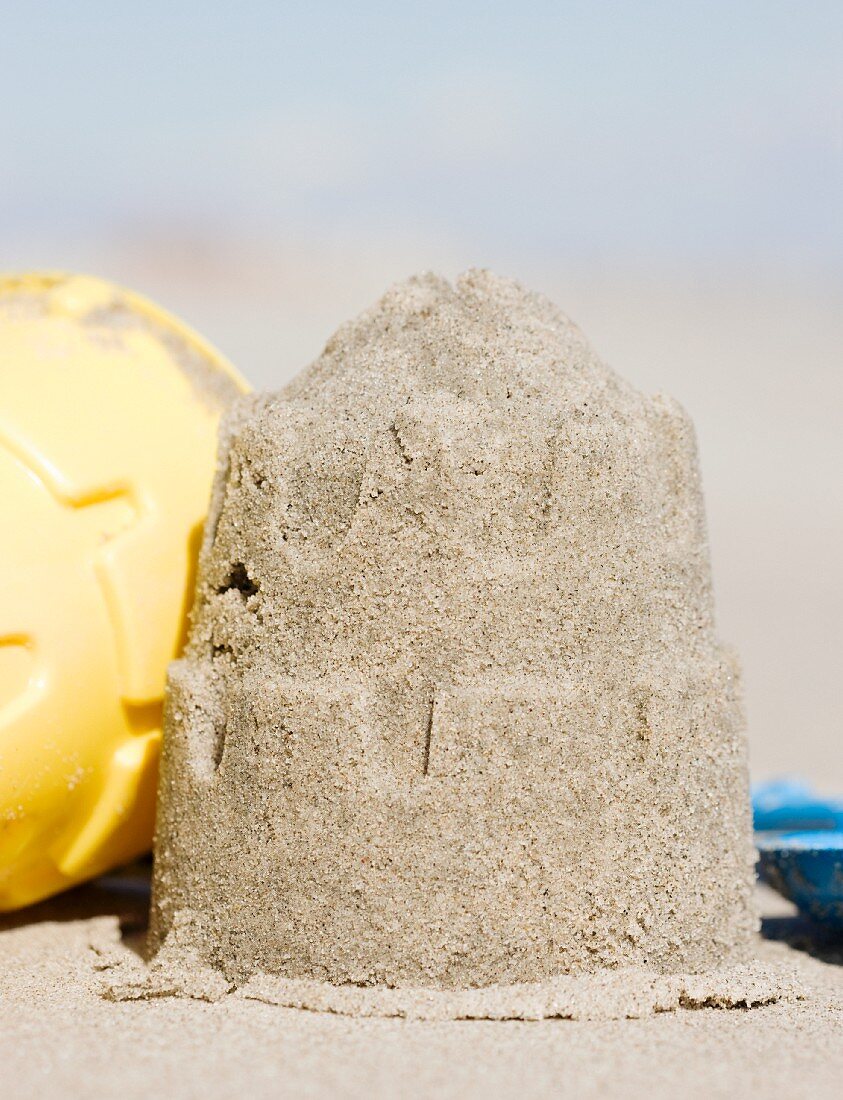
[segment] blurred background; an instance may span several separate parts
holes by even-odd
[[[219,346],[257,387],[277,388],[316,355],[336,325],[373,301],[392,281],[426,268],[452,276],[468,266],[489,266],[551,296],[578,322],[606,361],[642,389],[670,391],[685,404],[697,423],[706,489],[721,634],[739,648],[744,662],[754,776],[801,771],[829,790],[843,785],[843,491],[843,5],[837,0],[676,0],[486,3],[303,3],[148,0],[143,6],[80,0],[5,6],[0,54],[0,268],[53,268],[93,272],[139,289],[181,315]]]

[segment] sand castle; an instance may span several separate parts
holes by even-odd
[[[673,400],[641,396],[599,361],[575,326],[544,299],[485,272],[468,272],[453,286],[433,276],[410,279],[336,334],[318,360],[277,396],[243,399],[225,425],[188,651],[171,669],[156,851],[152,946],[176,934],[194,956],[238,984],[257,972],[332,983],[446,989],[532,982],[614,968],[643,967],[664,973],[699,972],[744,958],[755,925],[745,751],[736,666],[715,637],[703,508],[692,426]]]

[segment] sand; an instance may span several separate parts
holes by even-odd
[[[401,283],[329,341],[323,356],[279,395],[245,400],[228,422],[200,568],[193,626],[185,658],[171,669],[156,848],[153,947],[167,941],[158,965],[211,968],[239,987],[258,972],[341,986],[449,990],[511,986],[509,1010],[487,993],[488,1013],[547,1015],[563,1014],[579,995],[556,978],[613,969],[687,976],[745,961],[754,922],[745,743],[735,658],[716,639],[694,433],[685,413],[667,397],[644,398],[599,361],[579,331],[551,303],[507,280],[474,270],[452,285],[431,275]]]
[[[107,889],[86,887],[0,922],[0,1055],[5,1089],[18,1100],[67,1097],[142,1099],[154,1092],[177,1100],[233,1097],[447,1097],[548,1096],[689,1097],[837,1097],[843,1066],[843,946],[830,947],[809,934],[771,894],[762,896],[766,932],[796,944],[758,942],[755,952],[766,964],[797,971],[808,995],[804,1001],[787,1000],[750,1010],[713,1008],[668,1011],[626,1021],[549,1020],[544,1022],[417,1022],[393,1019],[361,1019],[275,1007],[234,994],[212,1003],[174,997],[115,1004],[102,997],[103,957],[131,959],[142,940],[147,901],[141,880],[134,878]]]

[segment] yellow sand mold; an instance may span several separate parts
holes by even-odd
[[[180,650],[193,581],[193,571],[214,465],[217,425],[221,412],[246,385],[229,364],[185,326],[144,299],[100,280],[72,275],[0,276],[0,591],[0,911],[27,905],[143,852],[151,843],[165,669]]]

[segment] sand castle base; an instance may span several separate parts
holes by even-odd
[[[646,968],[627,968],[580,975],[564,975],[542,982],[493,985],[461,989],[341,985],[256,972],[242,984],[232,983],[218,970],[199,961],[191,945],[192,931],[184,923],[171,931],[164,946],[148,965],[107,944],[98,949],[98,968],[103,974],[102,992],[106,999],[122,1002],[172,997],[216,1003],[230,996],[285,1008],[363,1018],[392,1018],[433,1021],[466,1020],[540,1020],[544,1019],[599,1020],[637,1019],[665,1012],[708,1008],[744,1010],[811,999],[811,990],[798,972],[777,957],[782,949],[757,938],[750,962],[717,968],[704,974],[657,974]]]

